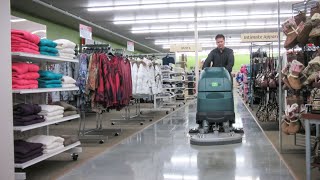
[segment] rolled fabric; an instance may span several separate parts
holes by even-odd
[[[15,72],[12,73],[12,78],[22,79],[29,80],[37,80],[40,76],[40,74],[36,72],[30,72],[23,74],[19,74]]]
[[[60,53],[63,53],[68,54],[75,55],[75,50],[72,48],[64,48],[62,49],[58,49],[59,54]]]
[[[27,43],[19,42],[11,42],[11,47],[14,48],[21,48],[19,47],[23,48],[27,48],[35,51],[39,51],[39,47],[36,45],[31,45]]]
[[[54,153],[54,152],[63,148],[64,148],[64,145],[62,144],[53,149],[44,149],[43,152],[45,154],[49,154]]]
[[[38,45],[32,42],[22,38],[20,36],[16,36],[12,35],[11,38],[11,43],[14,43],[12,42],[17,43],[23,43],[31,45],[39,47],[38,46]]]
[[[40,52],[32,49],[21,47],[11,47],[11,51],[14,52],[22,52],[34,54],[40,54]]]
[[[48,39],[41,39],[39,43],[40,48],[42,47],[40,46],[45,46],[55,48],[57,45],[58,44],[53,41]]]
[[[42,51],[40,51],[40,54],[50,56],[58,56],[58,53],[53,53]]]
[[[12,29],[11,30],[11,35],[14,36],[27,40],[36,44],[38,44],[40,41],[40,37],[39,37],[36,35],[32,34],[29,32],[20,30]]]
[[[28,154],[28,153],[38,149],[42,148],[43,145],[41,143],[37,143],[27,142],[23,140],[15,140],[14,143],[14,153],[24,154]]]
[[[19,121],[15,121],[13,122],[14,126],[26,126],[34,124],[40,123],[45,121],[44,117],[43,119],[37,119],[30,121],[21,122]]]
[[[45,148],[55,142],[58,142],[63,143],[64,141],[64,139],[60,137],[52,136],[41,135],[37,135],[32,137],[31,137],[26,140],[28,142],[36,143],[40,143],[44,145],[44,149]]]
[[[44,117],[44,116],[33,114],[35,115],[27,115],[23,116],[19,115],[13,115],[13,120],[19,122],[23,122],[35,120],[39,119],[43,119]]]
[[[13,114],[16,115],[23,115],[21,116],[28,115],[36,114],[40,112],[41,112],[41,107],[39,105],[35,104],[29,104],[19,103],[21,104],[14,105],[13,108]]]
[[[17,153],[14,154],[15,159],[21,159],[19,160],[27,158],[31,156],[31,157],[36,154],[42,153],[43,149],[44,148],[41,148],[43,147],[39,148],[25,154]],[[41,145],[42,146],[42,143]]]
[[[24,74],[30,72],[38,72],[40,68],[39,66],[35,64],[24,63],[18,62],[20,63],[12,63],[12,72],[16,74]]]

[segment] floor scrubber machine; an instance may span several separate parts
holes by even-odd
[[[202,71],[198,85],[197,108],[196,123],[200,125],[198,129],[191,129],[190,132],[191,137],[189,142],[193,145],[220,145],[240,143],[242,142],[242,134],[236,133],[233,130],[232,124],[236,123],[235,122],[234,103],[233,94],[232,79],[229,72],[223,67],[209,67],[211,68],[206,68]]]

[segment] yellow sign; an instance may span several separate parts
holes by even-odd
[[[276,32],[273,32],[269,33],[251,33],[241,34],[241,42],[277,42],[278,40],[278,33]]]
[[[196,50],[195,44],[172,44],[174,45],[170,45],[170,52],[195,52]],[[202,48],[200,44],[198,46],[198,51],[202,51]]]

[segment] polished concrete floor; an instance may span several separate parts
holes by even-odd
[[[205,147],[190,146],[188,132],[189,128],[196,127],[195,120],[196,108],[196,104],[190,104],[178,111],[171,114],[162,120],[139,133],[127,139],[110,150],[98,156],[79,167],[64,175],[60,180],[221,180],[285,180],[293,179],[288,170],[282,162],[275,151],[245,107],[240,99],[236,98],[236,122],[235,126],[244,128],[245,133],[243,144]]]

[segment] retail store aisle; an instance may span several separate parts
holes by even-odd
[[[288,170],[279,158],[272,146],[263,134],[250,114],[244,106],[239,98],[236,98],[236,108],[237,126],[243,126],[246,134],[242,144],[236,145],[201,147],[190,146],[189,142],[188,131],[190,127],[195,127],[196,104],[191,104],[146,129],[142,132],[126,140],[121,144],[116,146],[109,151],[91,160],[60,178],[60,180],[129,180],[210,180],[214,179],[237,180],[282,180],[293,179]]]

